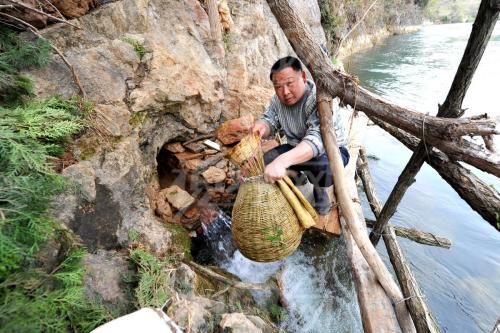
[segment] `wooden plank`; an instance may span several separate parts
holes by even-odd
[[[391,301],[380,284],[378,282],[373,272],[353,240],[350,232],[344,228],[344,235],[352,268],[352,272],[355,283],[357,294],[364,330],[367,333],[390,332],[401,332],[397,320]],[[350,192],[352,197],[355,201],[356,211],[360,219],[364,218],[358,195],[357,188],[354,177],[359,148],[361,144],[366,127],[367,119],[364,114],[359,113],[357,117],[354,118],[351,132],[349,136],[349,145],[350,161],[345,170]]]
[[[407,305],[418,333],[434,333],[439,332],[439,328],[431,314],[411,269],[406,260],[403,252],[397,241],[394,230],[391,225],[386,225],[383,237],[389,257],[398,278]],[[358,173],[362,180],[365,190],[368,199],[374,215],[378,218],[382,209],[381,205],[376,195],[373,181],[368,166],[367,160],[363,149],[360,149],[359,160],[357,164],[358,168]]]

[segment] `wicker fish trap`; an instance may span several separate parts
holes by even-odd
[[[236,245],[243,255],[252,260],[262,262],[276,261],[289,255],[296,250],[300,242],[304,229],[301,225],[292,207],[277,185],[265,183],[262,176],[264,169],[263,154],[259,137],[254,135],[247,135],[228,154],[229,159],[242,170],[243,175],[249,178],[240,186],[232,213],[232,232]]]
[[[261,179],[246,182],[241,185],[232,212],[232,234],[237,247],[244,256],[254,261],[267,262],[279,260],[286,257],[295,251],[300,243],[304,230],[300,224],[291,206],[276,185],[266,183]]]

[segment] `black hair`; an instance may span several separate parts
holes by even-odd
[[[289,67],[293,68],[294,70],[298,72],[303,70],[303,68],[301,62],[296,58],[291,56],[287,56],[280,59],[275,62],[271,68],[270,75],[270,80],[272,81],[273,74],[282,70]]]

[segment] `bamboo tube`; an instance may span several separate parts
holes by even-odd
[[[315,221],[318,217],[316,211],[309,202],[304,196],[300,190],[296,187],[288,176],[284,176],[284,180],[286,183],[295,194],[302,204],[304,208],[305,208]]]
[[[300,222],[303,227],[307,229],[315,225],[315,222],[313,218],[309,213],[302,205],[297,197],[294,193],[283,180],[278,180],[277,183],[281,191],[285,197],[292,207]]]

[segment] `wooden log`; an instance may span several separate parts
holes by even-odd
[[[360,220],[357,214],[348,189],[344,173],[344,168],[338,148],[334,131],[330,131],[333,127],[332,112],[332,97],[327,94],[318,88],[317,92],[318,110],[320,121],[320,128],[323,141],[328,158],[333,177],[335,193],[340,205],[343,217],[347,223],[350,232],[358,247],[380,283],[396,308],[396,315],[400,326],[403,332],[414,332],[415,328],[404,302],[401,302],[403,295],[367,236],[364,227],[364,219]]]
[[[445,101],[439,108],[438,117],[459,117],[463,114],[462,103],[475,71],[478,65],[493,31],[498,16],[498,12],[493,10],[489,7],[489,0],[482,0],[476,19],[463,56]],[[376,245],[385,226],[393,215],[403,196],[406,191],[411,185],[416,175],[426,159],[428,148],[424,140],[415,151],[399,177],[397,182],[390,194],[377,220],[377,224],[373,229],[370,235],[371,242]],[[496,158],[494,155],[499,156],[489,151],[484,151],[485,154],[493,156],[493,165],[480,167],[481,169],[492,173],[500,178],[500,170],[496,170],[500,164],[500,158]],[[428,144],[438,147],[454,159],[458,157],[442,145],[438,145],[433,139],[430,139]],[[465,148],[467,142],[463,141],[458,147]],[[465,162],[475,165],[468,160],[462,158]]]
[[[451,119],[445,120],[436,120],[437,118],[403,108],[391,103],[359,86],[353,78],[334,69],[328,56],[315,41],[308,26],[303,22],[288,0],[267,0],[281,27],[297,54],[309,69],[318,87],[322,88],[333,96],[338,96],[344,103],[349,104],[371,116],[377,117],[391,124],[403,129],[420,138],[425,137],[428,143],[435,146],[449,154],[458,149],[460,154],[472,154],[472,158],[466,162],[488,172],[500,176],[500,156],[482,151],[465,150],[455,143],[445,140],[440,136],[431,136],[435,128],[438,133],[437,127],[443,126],[442,121],[449,122],[450,126],[455,120]],[[425,124],[425,130],[422,134],[422,124]],[[442,132],[446,136],[446,131]]]
[[[386,225],[383,237],[389,257],[395,271],[404,295],[406,303],[416,328],[417,332],[422,333],[439,332],[439,329],[424,300],[422,294],[410,267],[407,263],[404,254],[397,241],[395,232],[392,226]],[[359,174],[365,187],[365,192],[372,203],[371,206],[373,213],[377,218],[380,214],[382,208],[378,200],[374,190],[373,180],[370,174],[365,154],[360,153],[358,167]]]
[[[392,303],[382,287],[378,282],[375,275],[355,243],[348,228],[344,228],[343,235],[346,243],[348,258],[351,264],[353,279],[355,283],[356,291],[363,324],[363,331],[367,333],[390,332],[400,332],[400,330]],[[349,189],[356,211],[360,220],[364,219],[363,212],[359,198],[357,185],[355,179],[356,165],[359,149],[362,143],[367,121],[367,117],[362,113],[357,113],[356,117],[353,116],[352,126],[350,126],[349,141],[348,147],[351,159],[345,168]],[[347,223],[342,218],[344,225]]]
[[[404,254],[397,241],[393,226],[387,225],[385,233],[383,237],[387,250],[390,259],[397,276],[405,298],[405,301],[408,307],[417,331],[418,333],[431,332],[440,332],[439,328],[428,307],[424,300],[423,295],[409,266],[406,261]]]
[[[500,226],[497,220],[500,213],[500,195],[493,187],[488,185],[467,169],[462,166],[458,163],[451,160],[444,154],[435,150],[429,149],[426,162],[427,161],[440,175],[459,195],[464,200],[491,225],[495,228],[500,231]],[[395,127],[377,119],[372,118],[372,121],[397,139],[411,150],[415,150],[418,146],[419,140],[416,138]]]
[[[452,244],[450,240],[446,238],[441,236],[437,236],[431,233],[419,230],[412,228],[407,228],[399,226],[392,226],[396,235],[396,236],[405,238],[413,241],[420,244],[440,247],[445,248],[450,248]],[[366,223],[367,227],[371,228],[375,225],[376,221],[374,220],[366,219]]]

